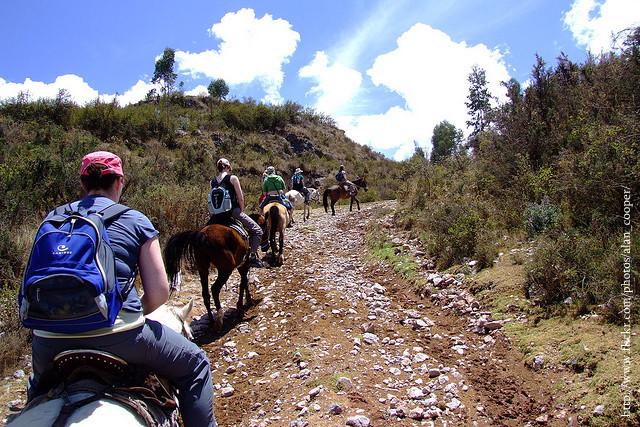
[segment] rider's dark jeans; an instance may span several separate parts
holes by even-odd
[[[52,368],[53,357],[64,350],[88,348],[109,352],[133,364],[146,368],[171,381],[178,389],[181,415],[185,426],[217,426],[213,411],[213,390],[209,360],[204,351],[181,335],[153,320],[146,320],[145,325],[129,331],[90,338],[45,338],[34,335],[32,342],[33,378],[31,379],[30,398],[36,393],[40,393],[45,390],[37,390],[43,374]]]
[[[309,190],[305,187],[297,187],[299,188],[294,187],[293,189],[303,194],[305,200],[304,201],[305,205],[309,203]]]

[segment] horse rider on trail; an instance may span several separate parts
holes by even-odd
[[[262,191],[266,196],[259,205],[260,211],[269,203],[275,201],[281,203],[287,208],[288,214],[288,220],[287,227],[291,227],[292,210],[292,206],[288,199],[284,195],[285,188],[285,183],[281,176],[277,175],[274,167],[269,165],[265,171],[267,175],[262,184]]]
[[[213,409],[213,389],[210,364],[205,352],[193,343],[164,325],[144,317],[166,302],[169,297],[169,288],[158,237],[159,233],[149,219],[140,211],[129,209],[105,225],[115,260],[115,277],[119,285],[132,282],[140,275],[143,294],[139,294],[135,286],[122,296],[124,300],[113,325],[80,332],[56,332],[34,329],[32,339],[32,362],[33,372],[29,381],[28,400],[45,393],[58,382],[52,376],[55,356],[61,352],[72,349],[89,349],[106,351],[134,365],[142,366],[171,381],[178,389],[179,408],[185,427],[207,426],[216,427]],[[69,211],[82,212],[102,212],[119,202],[125,182],[121,159],[113,153],[100,151],[87,154],[81,161],[80,180],[86,196],[67,205]],[[65,296],[69,290],[60,290],[57,296],[58,301],[68,297],[70,306],[75,306],[77,299],[85,299],[86,294]],[[48,218],[57,217],[57,209],[49,214]],[[42,301],[46,300],[47,295],[42,295]]]
[[[301,193],[304,197],[304,203],[309,205],[309,191],[304,185],[304,179],[303,172],[301,168],[296,168],[296,169],[291,179],[291,188]]]
[[[339,184],[342,186],[349,196],[353,196],[356,191],[356,187],[352,182],[347,179],[347,173],[344,167],[344,165],[340,165],[339,170],[335,177]]]
[[[249,262],[249,266],[257,268],[263,268],[264,266],[258,257],[257,252],[260,245],[262,234],[262,228],[244,212],[245,203],[244,202],[244,195],[238,177],[231,174],[232,168],[229,161],[225,158],[220,158],[216,165],[218,173],[211,181],[211,188],[220,187],[224,188],[230,193],[232,207],[231,216],[240,222],[249,234],[250,251]]]

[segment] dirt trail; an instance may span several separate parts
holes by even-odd
[[[362,211],[349,213],[343,206],[334,218],[316,209],[307,223],[298,222],[286,235],[285,263],[282,267],[257,271],[252,293],[262,301],[246,313],[243,321],[235,324],[220,338],[203,337],[203,345],[211,359],[216,390],[215,412],[220,426],[367,426],[440,425],[444,426],[499,425],[567,425],[554,417],[553,379],[527,369],[518,353],[498,330],[489,339],[470,330],[468,320],[418,297],[390,268],[367,257],[364,241],[366,222],[381,221],[377,212],[395,206],[392,201],[363,205]],[[196,297],[196,314],[203,314],[199,285],[195,276],[188,276],[180,298]],[[235,273],[223,294],[224,307],[235,307],[237,278]]]

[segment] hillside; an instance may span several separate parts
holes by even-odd
[[[350,140],[328,118],[293,103],[276,106],[266,106],[250,100],[213,102],[205,98],[185,97],[178,93],[155,102],[145,102],[124,107],[111,103],[95,102],[84,107],[73,105],[62,92],[56,99],[29,100],[25,95],[0,105],[0,195],[0,282],[2,302],[0,316],[7,343],[0,352],[0,363],[7,368],[21,354],[26,334],[17,327],[15,295],[33,233],[46,213],[57,205],[80,196],[77,176],[80,159],[88,152],[100,149],[113,151],[122,157],[126,176],[123,202],[146,213],[160,231],[163,239],[178,230],[197,228],[207,220],[206,195],[217,158],[228,157],[241,180],[249,211],[255,208],[260,192],[260,178],[267,165],[274,165],[287,182],[297,166],[305,170],[306,186],[332,185],[335,181],[333,177],[339,165],[344,164],[350,176],[367,175],[371,190],[362,193],[361,201],[393,198],[397,187],[396,171],[398,164]]]

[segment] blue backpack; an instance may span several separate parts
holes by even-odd
[[[295,186],[302,186],[303,182],[303,175],[301,174],[294,174],[292,178],[292,181]]]
[[[120,289],[117,281],[114,256],[105,226],[131,208],[118,204],[114,204],[99,212],[72,210],[70,205],[58,207],[52,216],[43,221],[36,234],[18,298],[21,320],[24,327],[60,333],[78,333],[112,326],[127,294],[133,284],[133,279],[127,285],[127,289]]]

